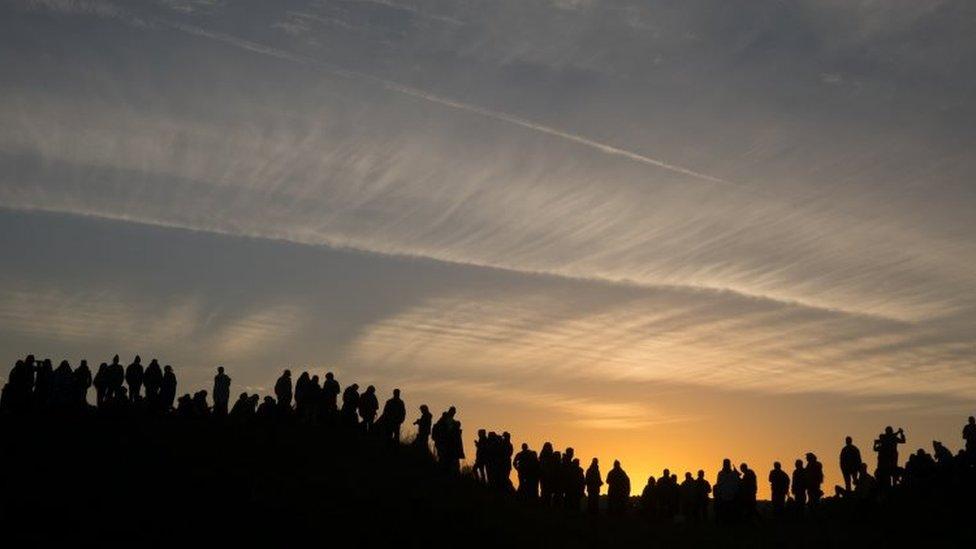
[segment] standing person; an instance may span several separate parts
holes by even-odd
[[[719,472],[714,486],[716,518],[722,522],[730,522],[734,521],[735,515],[735,503],[739,496],[740,473],[731,466],[731,460],[727,458],[723,460],[722,468]]]
[[[72,387],[72,392],[73,406],[82,409],[87,408],[87,395],[88,391],[91,386],[93,381],[91,372],[88,366],[87,360],[81,360],[79,367],[73,372]]]
[[[516,454],[512,462],[517,473],[519,484],[517,493],[521,498],[529,501],[533,501],[537,500],[539,491],[539,461],[536,452],[530,449],[527,443],[522,443],[520,452]]]
[[[452,405],[441,417],[432,428],[432,435],[437,453],[439,464],[448,472],[456,474],[459,472],[460,460],[464,458],[463,449],[463,444],[460,438],[462,434],[459,421],[455,421],[456,408]]]
[[[160,390],[160,405],[164,412],[169,412],[173,407],[176,396],[177,386],[177,380],[172,368],[170,365],[165,365]]]
[[[472,468],[475,479],[487,485],[488,481],[488,463],[489,443],[488,434],[486,429],[479,429],[477,433],[477,437],[474,441],[475,447],[475,461]]]
[[[622,468],[619,460],[615,460],[612,469],[609,471],[606,479],[608,487],[608,509],[611,515],[618,516],[623,516],[626,512],[628,501],[630,496],[631,488],[630,479],[626,473]]]
[[[102,407],[106,399],[108,392],[108,365],[103,362],[99,366],[93,379],[93,384],[96,391],[96,407]]]
[[[577,514],[580,510],[580,504],[584,497],[586,483],[584,469],[581,467],[579,458],[573,458],[569,465],[570,469],[566,492],[566,508]]]
[[[969,415],[968,422],[964,427],[962,432],[962,436],[965,442],[965,448],[966,458],[969,463],[976,463],[976,417]]]
[[[686,521],[697,521],[698,517],[697,508],[697,489],[696,482],[691,472],[684,472],[684,478],[678,488],[679,494],[679,506],[680,512]]]
[[[742,476],[741,481],[740,501],[742,502],[742,515],[744,519],[751,520],[757,515],[756,505],[757,501],[758,481],[756,474],[746,463],[741,463],[740,467]]]
[[[290,412],[293,394],[292,382],[291,377],[291,373],[289,369],[285,369],[276,382],[274,390],[278,406],[282,412]]]
[[[219,365],[215,378],[214,376],[213,393],[214,405],[213,410],[215,415],[220,416],[226,416],[228,412],[229,399],[230,395],[231,379],[225,372],[223,367]]]
[[[309,407],[312,395],[312,390],[310,377],[307,371],[303,371],[295,382],[294,387],[294,392],[295,410],[298,416],[304,419],[308,417]]]
[[[703,522],[707,519],[708,513],[708,507],[710,496],[712,492],[712,487],[705,477],[705,472],[699,469],[697,473],[696,484],[697,504],[696,508],[698,513],[697,520]]]
[[[358,390],[359,388],[358,384],[353,383],[344,390],[342,396],[342,406],[340,414],[344,425],[349,428],[355,428],[358,424],[358,412],[360,397]]]
[[[585,476],[585,481],[587,497],[587,509],[590,514],[598,514],[599,510],[599,500],[601,488],[604,484],[599,467],[598,458],[594,457],[586,471]]]
[[[115,400],[119,400],[123,398],[123,385],[125,381],[125,369],[120,363],[119,355],[114,355],[112,362],[107,368],[106,374],[107,390],[106,399]]]
[[[877,479],[882,489],[887,489],[893,486],[897,474],[898,462],[898,451],[897,446],[906,442],[904,431],[900,428],[895,432],[891,426],[887,426],[884,431],[874,442],[873,449],[878,454],[877,461]]]
[[[161,388],[163,373],[157,359],[152,359],[145,370],[143,383],[145,388],[146,399],[150,408],[158,408],[159,402],[159,393]]]
[[[323,383],[321,395],[325,414],[330,417],[335,415],[338,408],[338,396],[340,393],[340,387],[338,382],[336,381],[332,372],[327,372]]]
[[[807,463],[805,469],[805,477],[807,485],[807,499],[810,505],[814,506],[819,503],[820,499],[823,494],[822,487],[824,480],[824,476],[822,464],[813,453],[806,453]]]
[[[797,513],[802,515],[804,509],[806,504],[807,484],[805,473],[802,460],[798,459],[795,462],[795,468],[792,474],[791,490],[797,507]]]
[[[778,516],[782,515],[790,485],[790,478],[788,474],[782,470],[781,462],[776,461],[773,465],[773,469],[770,471],[768,479],[770,484],[773,513]]]
[[[853,443],[852,437],[848,436],[845,439],[845,444],[840,453],[839,462],[845,485],[845,489],[849,492],[852,488],[852,483],[856,483],[856,479],[861,467],[862,460],[860,450]]]
[[[432,416],[427,405],[423,404],[419,408],[421,415],[414,423],[417,427],[418,432],[414,442],[414,446],[429,451],[429,439],[431,434]]]
[[[658,489],[656,480],[654,476],[650,474],[640,496],[640,505],[641,513],[647,521],[655,521],[658,517]]]
[[[545,442],[539,454],[540,468],[540,494],[543,504],[547,506],[552,504],[556,481],[555,476],[558,472],[558,468],[559,464],[557,459],[551,442]]]
[[[141,398],[140,394],[144,376],[144,372],[140,356],[136,355],[133,362],[125,369],[125,381],[129,389],[129,397],[132,402],[135,402]]]
[[[382,414],[384,426],[393,442],[399,445],[400,438],[401,426],[405,419],[406,412],[404,403],[400,396],[400,389],[396,387],[393,391],[393,396],[385,402]]]
[[[366,390],[361,396],[359,400],[359,414],[362,420],[362,424],[364,432],[372,432],[379,406],[378,401],[375,395],[375,386],[369,385]]]

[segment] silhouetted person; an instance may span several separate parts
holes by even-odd
[[[585,494],[585,474],[580,464],[580,460],[575,458],[570,461],[569,468],[566,492],[566,508],[573,512],[579,512],[581,503]]]
[[[656,478],[652,475],[649,476],[640,496],[640,510],[645,519],[649,521],[653,521],[657,518],[659,513],[658,504],[658,495]],[[591,510],[591,514],[597,512]]]
[[[724,459],[722,468],[719,472],[714,487],[716,518],[723,522],[729,522],[734,521],[736,513],[735,504],[739,497],[740,481],[740,474],[731,465],[730,459]]]
[[[206,390],[201,390],[194,393],[193,400],[192,399],[193,407],[193,412],[194,416],[200,418],[209,416],[211,411],[207,399],[208,394]]]
[[[274,389],[275,395],[279,408],[286,412],[290,411],[292,402],[292,395],[293,397],[291,374],[290,370],[285,369],[276,382]]]
[[[281,409],[279,404],[272,396],[265,396],[263,400],[258,407],[256,411],[257,417],[264,421],[270,421],[278,417]]]
[[[816,505],[823,494],[822,487],[824,480],[824,474],[822,465],[813,453],[807,453],[806,456],[807,461],[805,469],[805,477],[807,485],[807,500],[811,506]]]
[[[147,403],[153,408],[158,408],[160,401],[160,392],[162,384],[163,373],[157,359],[152,359],[144,371],[143,382]]]
[[[384,428],[393,442],[398,444],[400,440],[401,430],[402,423],[405,421],[406,413],[404,401],[400,397],[400,388],[393,389],[393,396],[385,402],[382,414]]]
[[[230,394],[231,378],[225,373],[224,369],[221,365],[217,370],[214,380],[213,386],[214,414],[220,416],[226,416],[228,413],[228,409]]]
[[[465,458],[465,455],[463,445],[461,422],[457,418],[457,411],[455,406],[451,406],[448,411],[449,419],[450,419],[449,430],[451,449],[454,455],[454,459],[459,461]]]
[[[514,456],[513,461],[513,465],[517,473],[519,484],[517,493],[523,499],[531,501],[535,501],[538,497],[540,467],[537,454],[529,448],[528,444],[524,443],[521,446],[521,451]]]
[[[628,476],[622,468],[619,460],[615,460],[612,469],[607,473],[606,481],[608,488],[608,508],[610,515],[619,516],[625,515],[631,490],[630,480]]]
[[[852,437],[848,436],[845,439],[845,445],[842,449],[839,457],[840,467],[844,481],[845,489],[849,491],[852,489],[852,481],[856,480],[857,475],[861,468],[862,459],[859,449],[853,444]]]
[[[657,517],[663,521],[668,523],[673,522],[678,511],[678,507],[680,502],[680,490],[676,481],[672,477],[670,469],[666,468],[662,472],[662,474],[656,483],[654,493],[654,504],[656,507]]]
[[[375,387],[370,384],[360,397],[359,402],[358,411],[362,421],[363,430],[367,432],[372,432],[379,406],[378,400],[375,394]]]
[[[52,363],[48,358],[39,363],[35,377],[33,396],[34,406],[38,409],[42,409],[46,408],[50,405],[53,391],[53,376],[54,376]]]
[[[335,380],[333,372],[327,372],[323,383],[321,392],[324,411],[328,415],[332,416],[338,411],[338,396],[340,393],[340,388],[339,383]]]
[[[599,500],[601,488],[604,484],[599,467],[598,459],[594,457],[586,471],[585,476],[585,481],[587,497],[587,509],[590,514],[597,514],[599,511]]]
[[[72,396],[73,406],[79,409],[84,409],[87,405],[87,393],[92,384],[93,380],[91,372],[88,366],[87,360],[81,360],[78,368],[74,371],[72,381]]]
[[[560,464],[552,445],[550,442],[545,442],[539,455],[540,465],[540,493],[543,504],[548,506],[552,504],[555,491]]]
[[[771,494],[771,499],[773,511],[777,516],[782,515],[785,508],[785,503],[789,492],[791,479],[787,473],[783,470],[780,462],[776,461],[773,465],[773,469],[770,472],[768,478],[770,484]]]
[[[475,441],[475,461],[472,467],[475,479],[483,483],[487,484],[488,480],[487,465],[487,456],[489,443],[487,429],[479,429]]]
[[[194,417],[195,413],[193,399],[190,394],[185,394],[177,398],[175,412],[178,417],[188,419]]]
[[[33,388],[35,383],[34,356],[29,354],[23,361],[19,360],[15,362],[15,366],[11,370],[4,388],[4,411],[20,414],[27,414],[31,406]]]
[[[862,463],[855,484],[855,497],[862,502],[862,506],[868,506],[874,501],[877,496],[877,481],[868,471],[867,464]]]
[[[962,431],[962,437],[965,442],[965,451],[970,464],[976,463],[976,417],[970,415],[967,422]]]
[[[709,497],[712,492],[712,487],[705,477],[705,473],[702,469],[697,472],[696,482],[697,504],[696,509],[698,514],[697,518],[699,521],[703,521],[707,519]]]
[[[309,417],[309,410],[313,401],[313,390],[310,377],[308,371],[303,371],[295,382],[294,387],[294,391],[295,409],[298,416],[304,418]]]
[[[795,462],[795,468],[792,474],[791,491],[797,507],[797,512],[801,514],[806,504],[807,496],[807,486],[806,471],[804,470],[803,461],[798,458]]]
[[[464,458],[462,442],[460,438],[461,434],[460,423],[455,420],[456,410],[453,406],[442,414],[441,418],[435,423],[432,429],[432,436],[437,454],[439,464],[447,471],[455,474],[459,471],[460,459]]]
[[[235,421],[241,421],[249,417],[249,411],[251,407],[251,399],[247,392],[242,392],[229,412],[229,417]]]
[[[874,442],[873,449],[878,454],[877,479],[882,489],[887,489],[893,486],[898,467],[898,444],[902,444],[906,441],[903,429],[900,428],[895,432],[891,426],[887,426],[884,431]]]
[[[353,383],[346,388],[343,392],[341,414],[344,425],[348,427],[355,427],[358,423],[358,412],[360,397],[358,390],[358,384]]]
[[[72,404],[73,388],[73,372],[67,360],[62,360],[54,371],[52,378],[52,388],[51,403],[55,409],[65,410]]]
[[[740,497],[742,504],[742,513],[745,518],[750,519],[754,518],[757,513],[756,509],[758,485],[757,477],[754,471],[748,467],[747,463],[741,463],[740,468],[741,472],[740,491]]]
[[[125,369],[125,380],[129,390],[128,392],[130,400],[133,402],[137,401],[141,395],[141,390],[144,378],[144,371],[140,358],[137,354],[132,363]]]
[[[421,416],[413,423],[417,426],[417,435],[414,441],[414,446],[421,448],[428,452],[429,448],[429,442],[432,425],[432,416],[427,405],[421,405],[419,408]]]
[[[106,399],[119,399],[123,398],[122,391],[125,380],[125,368],[120,363],[119,355],[114,355],[111,364],[108,365],[106,371]]]
[[[177,389],[177,379],[170,365],[166,365],[164,368],[163,376],[160,388],[160,405],[164,411],[168,411],[173,408]]]
[[[99,366],[93,379],[93,384],[96,391],[96,406],[100,408],[103,406],[108,394],[108,364],[103,362]]]
[[[563,504],[564,484],[564,479],[562,453],[556,450],[552,454],[552,465],[554,469],[552,473],[551,488],[552,488],[551,501],[552,506],[559,507]]]

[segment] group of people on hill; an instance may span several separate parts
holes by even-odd
[[[0,395],[0,409],[17,413],[29,410],[77,410],[87,408],[87,394],[93,386],[95,390],[96,405],[100,408],[120,407],[139,402],[146,408],[156,410],[167,410],[172,409],[176,394],[177,381],[171,366],[161,367],[155,359],[143,368],[140,357],[136,356],[132,363],[125,367],[119,362],[119,355],[114,356],[111,363],[101,363],[93,375],[86,360],[82,360],[76,369],[72,369],[68,361],[63,360],[56,369],[50,359],[38,360],[31,354],[16,362]]]
[[[177,380],[171,365],[161,367],[155,358],[145,368],[137,355],[128,366],[123,367],[117,354],[109,363],[102,363],[93,376],[85,359],[74,370],[66,360],[54,369],[50,359],[38,360],[32,355],[17,360],[0,392],[0,414],[21,415],[36,413],[80,412],[89,410],[88,392],[95,387],[95,410],[106,415],[139,413],[169,414],[186,419],[216,417],[226,417],[235,422],[246,422],[253,419],[270,421],[292,416],[303,421],[341,425],[389,440],[394,444],[399,444],[407,410],[397,388],[380,410],[375,387],[370,385],[360,394],[358,384],[352,384],[342,391],[332,372],[327,372],[321,385],[318,376],[303,371],[293,385],[290,370],[285,369],[274,385],[274,397],[242,392],[231,407],[230,402],[232,380],[222,367],[217,368],[211,393],[201,390],[176,397]],[[464,454],[461,439],[461,425],[452,405],[435,424],[427,406],[422,404],[419,417],[414,423],[418,429],[413,445],[427,449],[432,437],[439,461],[445,468],[458,473]]]
[[[90,387],[95,389],[95,410],[100,414],[158,414],[190,419],[225,418],[232,422],[295,420],[342,428],[387,440],[398,447],[407,411],[398,388],[380,409],[375,387],[370,385],[361,394],[355,382],[342,390],[331,371],[322,379],[303,371],[293,384],[290,370],[285,369],[275,383],[273,397],[242,392],[231,407],[231,378],[218,366],[211,393],[202,390],[176,398],[177,381],[173,368],[154,359],[144,368],[138,355],[124,368],[116,354],[110,363],[102,363],[93,375],[84,359],[74,370],[66,360],[55,369],[51,360],[28,356],[16,362],[0,392],[0,414],[13,416],[40,413],[71,413],[93,409],[87,400]],[[603,478],[596,457],[584,472],[572,446],[558,452],[548,441],[537,454],[526,442],[515,454],[511,434],[481,430],[474,441],[476,453],[472,470],[474,478],[495,490],[513,493],[520,499],[569,510],[599,513],[602,487],[607,486],[607,511],[612,515],[624,515],[631,506],[631,482],[618,460]],[[838,457],[844,485],[835,487],[835,497],[855,500],[864,508],[894,492],[908,493],[915,497],[955,494],[976,488],[976,418],[970,416],[961,433],[966,445],[955,454],[939,441],[933,441],[933,454],[920,448],[900,466],[898,446],[906,443],[905,430],[888,427],[872,442],[878,463],[872,475],[852,437],[847,437]],[[750,521],[757,516],[758,477],[745,462],[736,467],[726,458],[712,485],[701,471],[684,473],[683,480],[666,468],[658,479],[651,475],[638,498],[640,513],[650,520],[673,521],[677,517],[696,522],[705,520],[711,502],[715,518],[721,522]],[[817,506],[823,496],[824,466],[812,452],[797,460],[791,474],[776,461],[768,475],[773,515],[780,516],[790,507],[798,514]],[[420,416],[413,422],[418,432],[411,444],[428,452],[431,440],[441,468],[456,475],[465,456],[456,407],[449,407],[435,423],[427,405],[420,405]],[[519,481],[517,489],[511,482],[513,468]]]

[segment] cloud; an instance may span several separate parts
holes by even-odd
[[[966,90],[974,75],[965,66],[973,47],[951,22],[963,5],[953,2],[912,3],[897,11],[869,2],[682,4],[651,2],[461,2],[457,4],[289,1],[269,9],[270,17],[250,17],[248,3],[136,5],[124,13],[104,2],[37,2],[7,19],[0,55],[12,75],[0,88],[0,198],[7,208],[59,212],[443,262],[547,282],[529,292],[499,293],[494,303],[472,294],[426,295],[361,327],[354,346],[358,355],[376,364],[460,360],[482,345],[497,345],[498,356],[470,361],[487,370],[500,364],[535,364],[536,370],[577,372],[593,363],[619,379],[685,379],[720,386],[782,391],[895,392],[919,385],[949,394],[971,387],[972,322],[976,314],[973,169]],[[240,309],[212,342],[229,354],[243,354],[300,325],[306,317],[282,299],[266,314]],[[569,284],[640,294],[580,311],[560,305],[577,301],[545,287]],[[929,69],[924,83],[911,78],[929,56],[955,41],[959,55]],[[59,11],[76,33],[60,33],[38,10]],[[36,36],[16,30],[21,17],[31,17]],[[150,23],[135,38],[124,18]],[[921,58],[895,46],[904,39],[923,50]],[[107,60],[103,43],[119,54]]]

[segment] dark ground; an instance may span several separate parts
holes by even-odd
[[[945,507],[890,505],[868,517],[855,512],[841,501],[825,501],[817,514],[803,521],[763,519],[752,525],[649,524],[635,512],[624,518],[588,516],[523,504],[482,488],[467,477],[453,478],[442,473],[424,454],[402,447],[394,450],[371,438],[328,435],[320,428],[295,424],[257,424],[245,426],[169,418],[139,420],[85,418],[23,421],[7,418],[0,420],[0,539],[1,547],[106,546],[152,547],[188,545],[294,547],[606,547],[817,547],[862,546],[975,547],[976,515],[971,508],[949,512]]]

